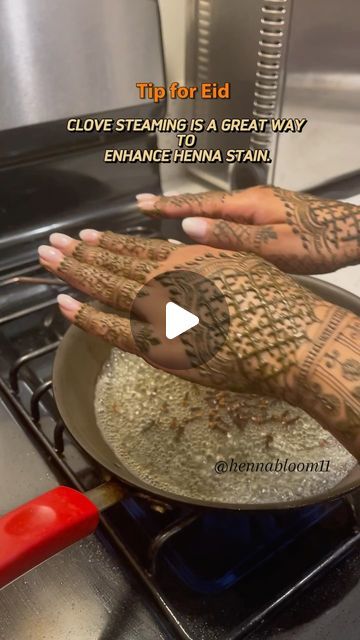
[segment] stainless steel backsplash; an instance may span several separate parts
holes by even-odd
[[[61,0],[3,0],[0,4],[0,84],[1,90],[0,131],[62,119],[75,115],[98,113],[133,106],[140,103],[135,83],[150,80],[159,84],[163,83],[163,65],[157,0]]]
[[[199,147],[224,149],[270,146],[274,162],[267,166],[238,164],[234,165],[204,164],[189,165],[190,171],[220,187],[241,187],[259,183],[275,183],[292,189],[306,189],[343,175],[360,169],[360,150],[356,141],[360,139],[360,4],[358,0],[283,0],[209,0],[188,0],[187,82],[197,84],[205,81],[232,82],[232,97],[230,101],[193,101],[188,113],[197,117],[303,117],[309,120],[302,134],[263,135],[233,134],[206,134],[199,136]]]

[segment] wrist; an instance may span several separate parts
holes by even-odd
[[[316,395],[317,383],[317,369],[326,352],[331,348],[331,344],[334,340],[340,328],[347,320],[348,315],[353,315],[340,307],[321,301],[314,309],[317,321],[307,327],[307,333],[306,337],[298,349],[293,365],[287,377],[286,384],[286,395],[285,399],[292,403],[297,405],[309,412],[313,413],[314,406],[318,404],[319,399]]]
[[[360,319],[352,313],[334,305],[328,305],[322,320],[314,333],[310,342],[301,352],[294,376],[292,402],[302,408],[328,430],[352,453],[358,458],[360,454],[360,343]]]

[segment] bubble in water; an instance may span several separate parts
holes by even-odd
[[[285,501],[317,494],[333,487],[355,466],[356,460],[326,431],[304,412],[283,402],[269,398],[208,389],[153,368],[138,357],[113,349],[97,381],[95,397],[95,409],[98,426],[104,438],[124,465],[135,475],[153,487],[189,498],[226,502],[267,503],[275,501]],[[253,472],[215,473],[214,466],[217,460],[244,462],[274,462],[287,459],[297,463],[330,460],[330,471],[326,473],[310,472],[283,473]]]

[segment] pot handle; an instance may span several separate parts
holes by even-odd
[[[85,494],[64,486],[58,486],[8,513],[0,517],[0,588],[12,581],[48,558],[86,536],[95,530],[99,521],[99,511],[97,507]]]

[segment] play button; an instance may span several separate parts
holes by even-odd
[[[166,304],[166,338],[171,340],[181,335],[196,326],[199,322],[199,318],[194,314],[181,307],[175,303],[171,302]]]
[[[227,304],[222,292],[213,281],[195,272],[175,269],[157,276],[145,284],[136,297],[130,311],[131,330],[138,353],[154,366],[167,369],[182,370],[202,366],[212,359],[223,346],[227,339],[230,322]]]

